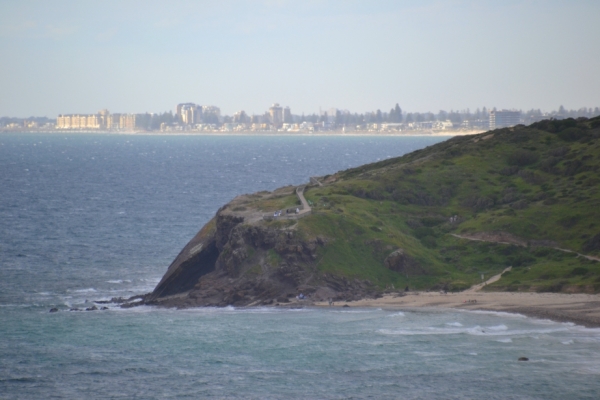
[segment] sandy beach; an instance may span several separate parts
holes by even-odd
[[[408,292],[403,295],[389,294],[377,299],[366,299],[349,302],[336,302],[333,306],[342,307],[346,304],[351,307],[377,307],[387,309],[402,309],[406,310],[424,308],[450,308],[455,309],[497,311],[516,313],[539,319],[547,319],[560,322],[570,322],[588,327],[600,327],[600,295],[578,294],[541,293],[495,292],[472,292],[451,293],[445,294],[437,292]],[[317,306],[328,306],[327,302],[319,302]]]

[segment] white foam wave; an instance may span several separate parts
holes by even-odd
[[[109,283],[118,284],[126,283],[130,283],[133,281],[129,280],[125,279],[126,280],[118,279],[116,280],[109,280],[105,282]]]
[[[506,339],[501,339],[497,340],[497,342],[504,343],[511,343],[513,342],[511,338],[504,338]]]
[[[387,317],[403,317],[406,315],[402,312],[398,312],[393,314],[392,314]]]
[[[470,310],[458,309],[454,311],[461,312],[489,315],[494,315],[503,317],[516,318],[524,319],[528,318],[528,317],[522,314],[515,313],[511,313],[499,311],[476,310]]]
[[[462,327],[463,325],[461,323],[457,322],[448,322],[450,323],[446,323],[446,325],[454,327]]]
[[[493,331],[504,331],[508,330],[507,326],[503,324],[500,325],[494,326],[492,326],[487,328],[488,330]]]
[[[85,289],[67,290],[68,292],[79,293],[87,293],[94,292],[98,291],[94,288],[85,288]]]
[[[503,337],[527,337],[538,334],[549,334],[568,331],[567,327],[557,327],[553,329],[517,329],[511,330],[505,325],[501,325],[484,327],[478,325],[471,327],[462,327],[454,326],[442,328],[436,327],[409,329],[391,330],[393,329],[380,329],[376,332],[386,335],[404,335],[408,336],[419,335],[457,335],[464,334],[476,336]]]

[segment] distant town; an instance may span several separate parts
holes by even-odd
[[[46,117],[16,118],[4,117],[0,118],[0,131],[13,131],[136,132],[192,133],[276,132],[286,133],[346,132],[367,133],[455,133],[480,131],[531,123],[545,119],[560,119],[599,116],[600,111],[599,107],[568,110],[561,106],[557,111],[545,112],[533,109],[528,111],[516,110],[500,110],[484,108],[473,111],[467,110],[432,113],[406,112],[397,104],[388,111],[379,110],[363,113],[353,113],[349,111],[333,108],[307,115],[294,115],[289,107],[282,107],[277,102],[267,109],[263,114],[249,115],[243,110],[230,115],[222,115],[219,107],[211,105],[200,105],[193,103],[180,103],[171,112],[132,114],[124,113],[112,113],[105,109],[95,114],[60,114],[54,120]]]

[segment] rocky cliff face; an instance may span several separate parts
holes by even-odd
[[[353,280],[319,273],[316,265],[318,248],[327,246],[328,239],[323,237],[301,238],[292,222],[287,226],[270,226],[254,214],[231,211],[236,208],[234,202],[222,207],[216,215],[185,247],[169,267],[163,278],[152,293],[146,296],[145,303],[164,306],[187,307],[197,306],[258,305],[286,303],[300,293],[307,295],[313,300],[360,298],[375,291],[369,282]]]

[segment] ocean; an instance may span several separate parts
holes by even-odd
[[[90,307],[93,301],[150,292],[183,246],[221,206],[237,195],[307,182],[309,178],[407,153],[446,139],[434,137],[235,136],[167,136],[95,134],[0,134],[0,399],[165,398],[289,399],[444,398],[595,399],[600,397],[600,330],[500,313],[429,309],[412,310],[354,309],[203,308],[180,310],[145,307],[74,312],[68,309]],[[529,357],[529,362],[517,362],[518,357]],[[48,313],[53,306],[61,311]]]

